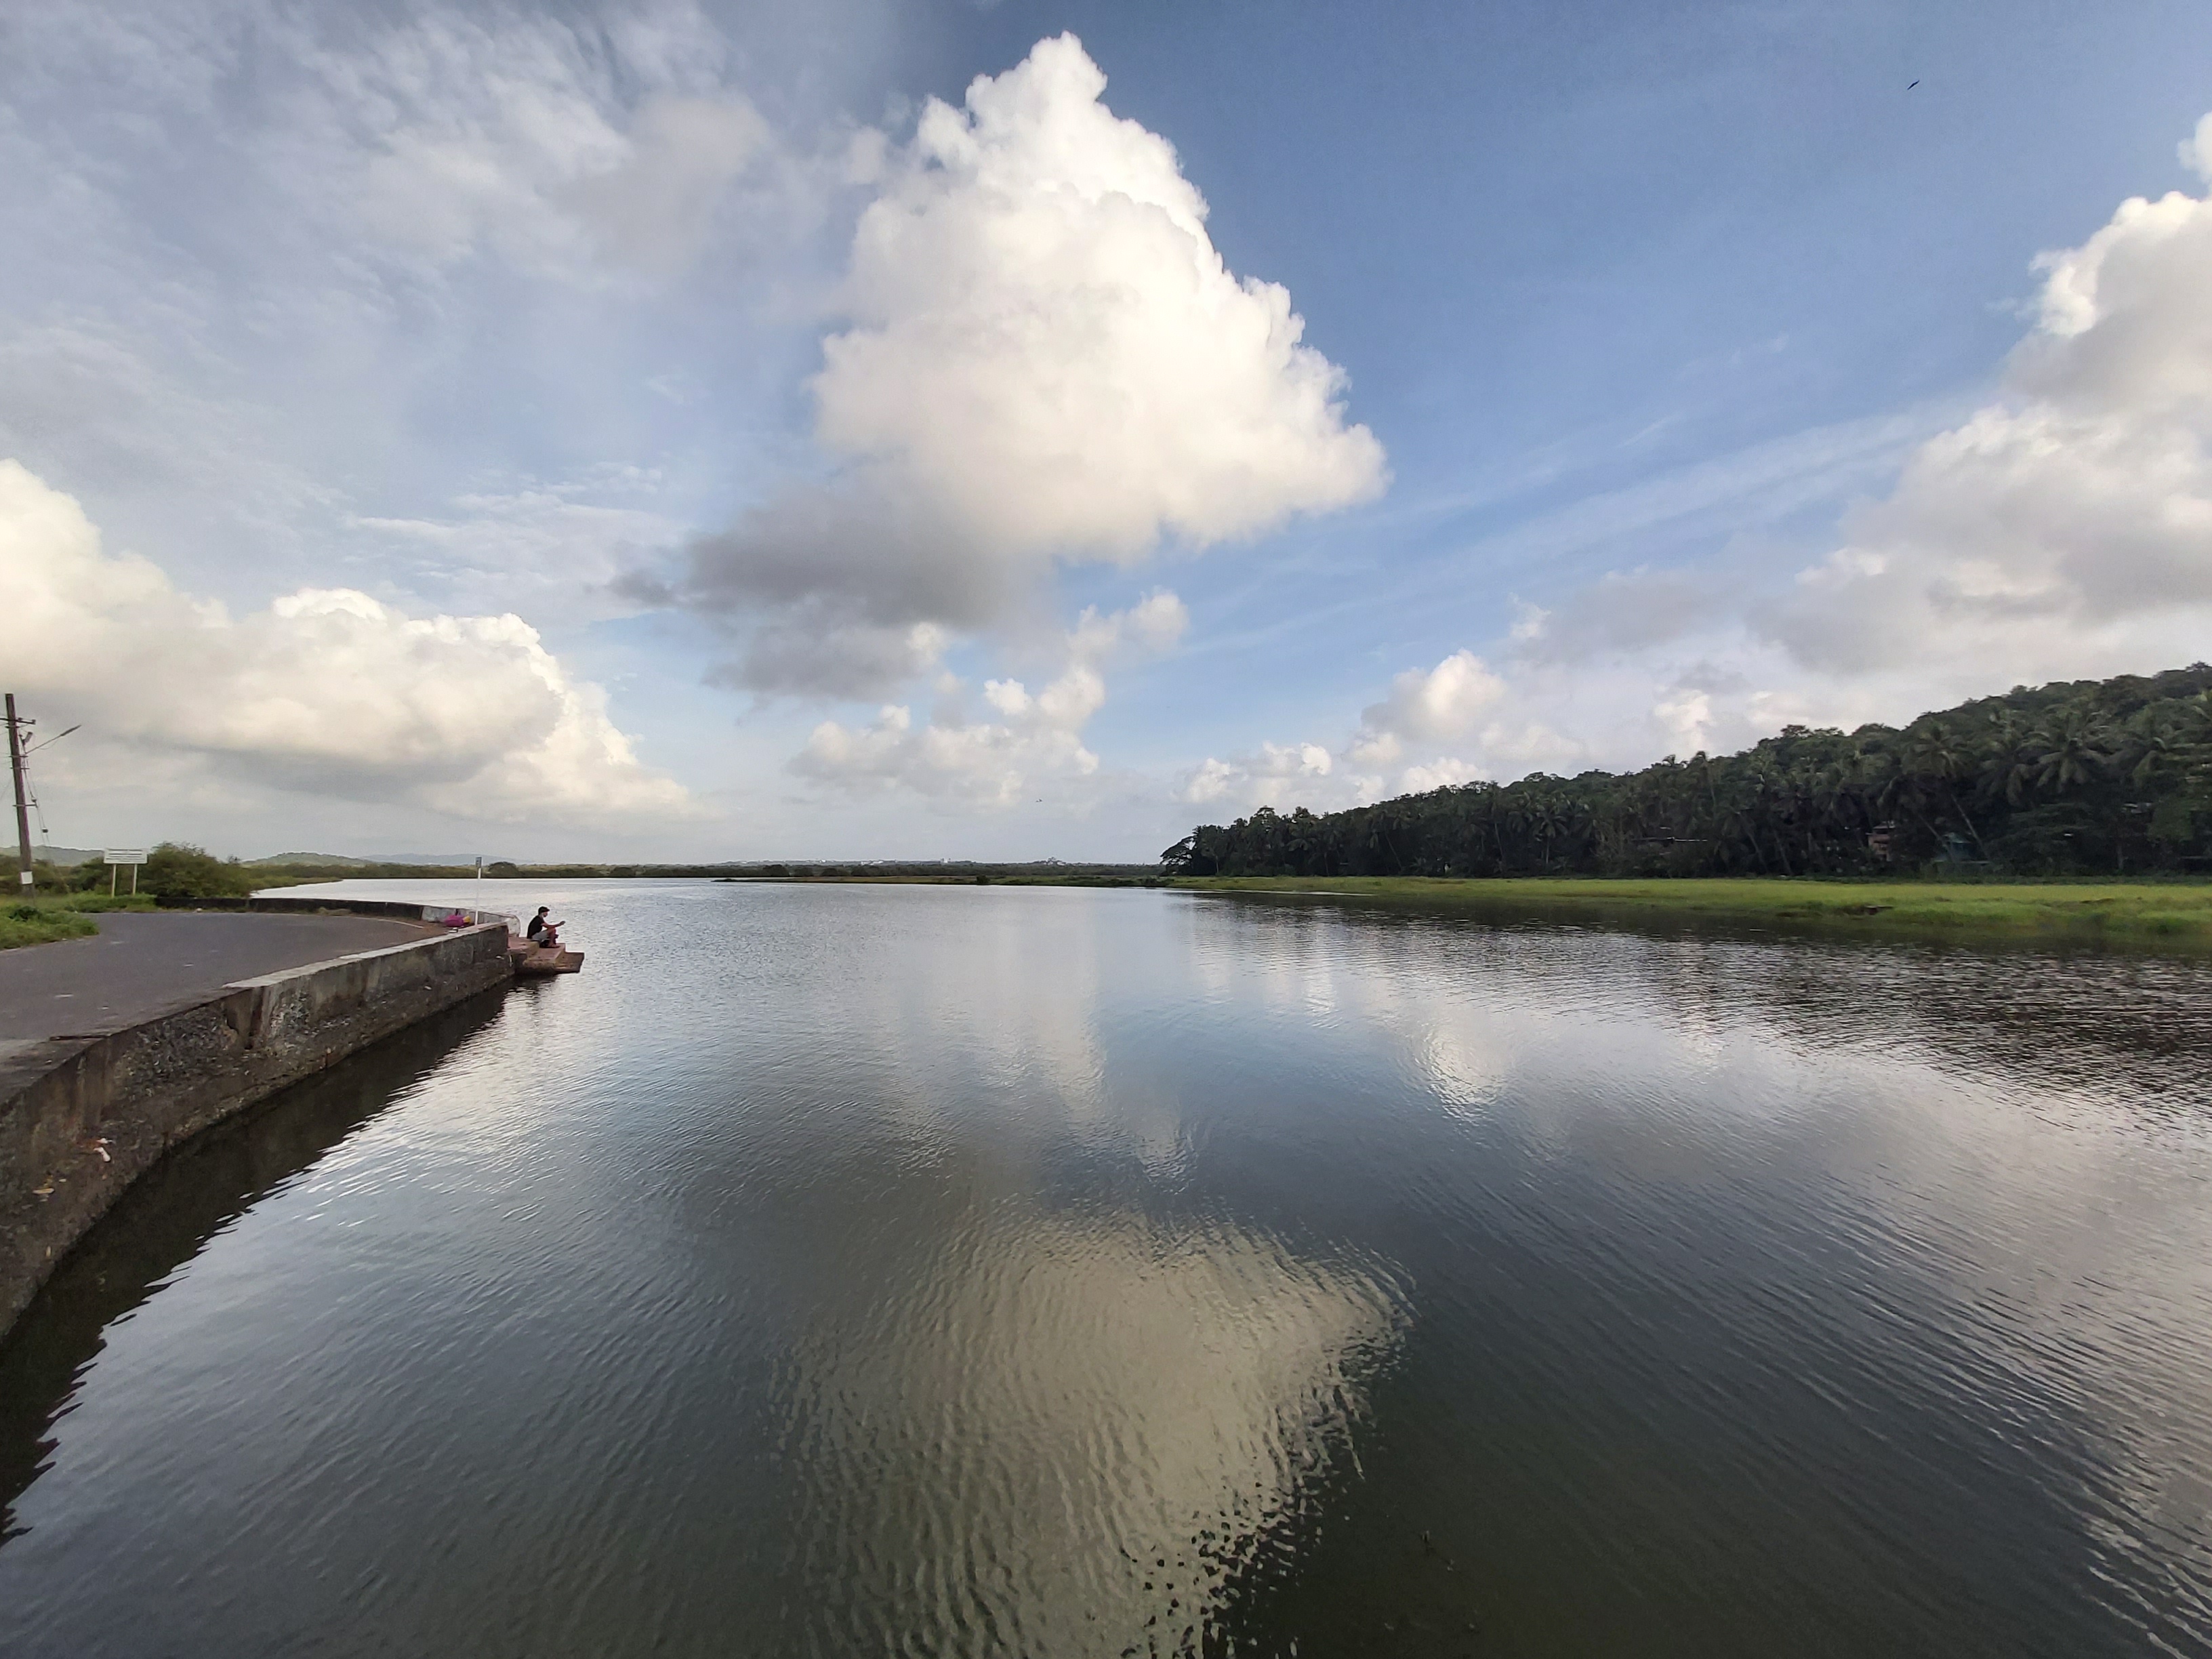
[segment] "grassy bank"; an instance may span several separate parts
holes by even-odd
[[[1727,921],[1770,921],[1875,933],[1931,933],[2212,946],[2212,883],[1953,883],[1756,878],[1607,879],[1357,878],[1177,878],[1162,884],[1199,890],[1338,894],[1451,906],[1493,914],[1595,918],[1610,914],[1697,917]]]
[[[91,915],[114,908],[154,908],[151,897],[110,899],[106,895],[80,894],[12,902],[0,908],[0,950],[88,936],[97,931]]]

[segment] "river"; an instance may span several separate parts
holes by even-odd
[[[450,1012],[185,1148],[102,1223],[0,1351],[0,1651],[15,1656],[1055,1655],[2212,1655],[2212,967],[2185,961],[1483,923],[1407,909],[1139,890],[581,882],[492,888],[501,908],[552,902],[586,969]],[[342,888],[441,901],[473,890],[428,881]]]

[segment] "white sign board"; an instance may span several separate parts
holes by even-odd
[[[103,855],[105,863],[111,866],[136,866],[147,863],[147,852],[143,849],[107,849]]]

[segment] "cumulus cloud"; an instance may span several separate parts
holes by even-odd
[[[1128,650],[1165,651],[1182,636],[1188,615],[1179,597],[1161,590],[1127,611],[1104,615],[1088,608],[1064,638],[1064,666],[1036,693],[1013,678],[986,681],[981,692],[992,715],[969,720],[956,705],[920,726],[907,704],[889,704],[865,727],[826,720],[816,727],[790,769],[798,775],[858,791],[908,788],[939,799],[984,805],[1012,805],[1041,778],[1085,779],[1098,771],[1098,757],[1084,745],[1080,733],[1106,699],[1102,668],[1111,657]]]
[[[1479,765],[1437,750],[1439,744],[1482,735],[1500,736],[1495,722],[1484,718],[1506,694],[1506,684],[1472,652],[1462,648],[1427,670],[1410,669],[1395,677],[1386,698],[1364,708],[1359,729],[1338,752],[1312,741],[1283,744],[1263,741],[1255,752],[1224,759],[1210,756],[1181,781],[1177,797],[1189,805],[1328,810],[1373,799],[1387,793],[1417,793],[1487,775]],[[1404,766],[1410,748],[1426,744],[1427,759]]]
[[[1184,778],[1176,793],[1186,804],[1239,809],[1273,805],[1282,811],[1302,805],[1313,810],[1328,810],[1372,799],[1380,792],[1382,779],[1340,770],[1330,750],[1320,743],[1303,742],[1279,744],[1264,740],[1255,752],[1224,759],[1210,756]]]
[[[1255,752],[1224,759],[1211,756],[1179,781],[1175,794],[1186,804],[1241,809],[1267,805],[1323,811],[1528,771],[1573,769],[1593,758],[1589,744],[1557,727],[1542,688],[1497,672],[1471,650],[1462,648],[1428,669],[1409,669],[1394,677],[1386,697],[1364,708],[1358,728],[1335,750],[1319,742],[1262,743]]]
[[[1805,668],[1843,678],[1896,671],[1936,654],[2010,683],[2199,656],[2212,605],[2212,199],[2175,191],[2156,200],[2130,198],[2082,246],[2044,255],[2037,325],[2009,361],[2001,398],[1914,453],[1890,497],[1855,514],[1844,544],[1800,575],[1794,592],[1763,610],[1758,625]],[[2202,164],[2209,121],[2184,149]]]
[[[252,781],[368,801],[402,799],[459,817],[509,821],[543,817],[568,822],[695,816],[697,810],[681,787],[646,769],[607,715],[599,688],[573,680],[532,628],[514,615],[412,618],[356,591],[304,589],[242,618],[177,590],[161,569],[141,556],[107,554],[80,505],[11,460],[0,460],[0,566],[10,601],[0,612],[0,645],[16,688],[85,723],[89,738],[171,756],[182,750]]]
[[[839,453],[885,460],[928,479],[957,518],[1024,547],[1082,549],[1126,560],[1142,556],[1164,530],[1202,544],[1267,529],[1296,511],[1332,508],[1370,494],[1382,481],[1381,449],[1366,429],[1342,423],[1340,372],[1300,341],[1304,326],[1280,286],[1228,273],[1204,229],[1207,209],[1167,141],[1104,107],[1105,77],[1072,35],[1042,42],[1015,70],[972,83],[963,112],[932,100],[904,165],[859,222],[848,292],[856,326],[824,342],[825,366],[816,381],[823,439]]]
[[[1230,762],[1210,760],[1182,786],[1186,799],[1322,805],[1351,798],[1346,774],[1373,775],[1379,793],[1411,792],[1475,777],[1645,764],[1662,753],[1738,748],[1790,722],[1844,725],[1892,720],[2021,683],[2153,670],[2202,658],[2212,625],[2212,198],[2179,191],[2126,202],[2081,245],[2041,255],[2033,325],[2006,361],[1996,396],[1904,450],[1880,495],[1846,513],[1830,550],[1815,559],[1729,541],[1699,561],[1616,571],[1534,605],[1520,603],[1506,638],[1397,677],[1326,772],[1283,767],[1279,749]],[[2212,185],[2212,116],[2179,148],[2182,157]],[[1893,447],[1887,427],[1849,451],[1854,465]],[[1581,510],[1561,535],[1618,508],[1618,501]],[[1644,495],[1705,494],[1661,482]]]
[[[1430,670],[1408,670],[1395,678],[1389,698],[1364,710],[1362,729],[1351,750],[1354,759],[1382,765],[1397,757],[1406,742],[1460,738],[1473,731],[1481,716],[1505,694],[1505,684],[1470,651],[1462,648]]]
[[[998,623],[1057,562],[1140,562],[1164,540],[1198,549],[1370,497],[1386,482],[1382,448],[1366,428],[1346,422],[1343,374],[1307,344],[1285,289],[1228,271],[1206,231],[1206,204],[1182,172],[1171,144],[1103,104],[1105,77],[1072,35],[1043,41],[1014,70],[973,82],[960,109],[932,100],[859,221],[843,295],[850,325],[827,337],[814,391],[818,441],[841,470],[822,486],[787,493],[695,548],[675,583],[638,589],[730,620],[751,642],[733,678],[757,689],[856,694],[887,687],[922,665],[905,643],[918,623],[969,631]]]
[[[1398,789],[1401,793],[1424,793],[1449,786],[1455,786],[1486,779],[1491,775],[1478,764],[1444,756],[1427,764],[1407,767],[1399,780]]]

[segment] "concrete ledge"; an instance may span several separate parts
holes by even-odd
[[[27,1078],[24,1054],[13,1055],[0,1108],[0,1334],[4,1334],[61,1258],[125,1188],[173,1145],[397,1030],[511,978],[505,925],[492,923],[234,983],[204,1002],[98,1037],[51,1040],[52,1060]]]
[[[477,922],[515,921],[507,913],[463,906],[429,904],[410,901],[370,900],[337,896],[310,897],[258,896],[236,897],[156,897],[157,908],[219,911],[245,911],[259,914],[343,914],[411,921],[439,921],[450,914],[467,915]]]

